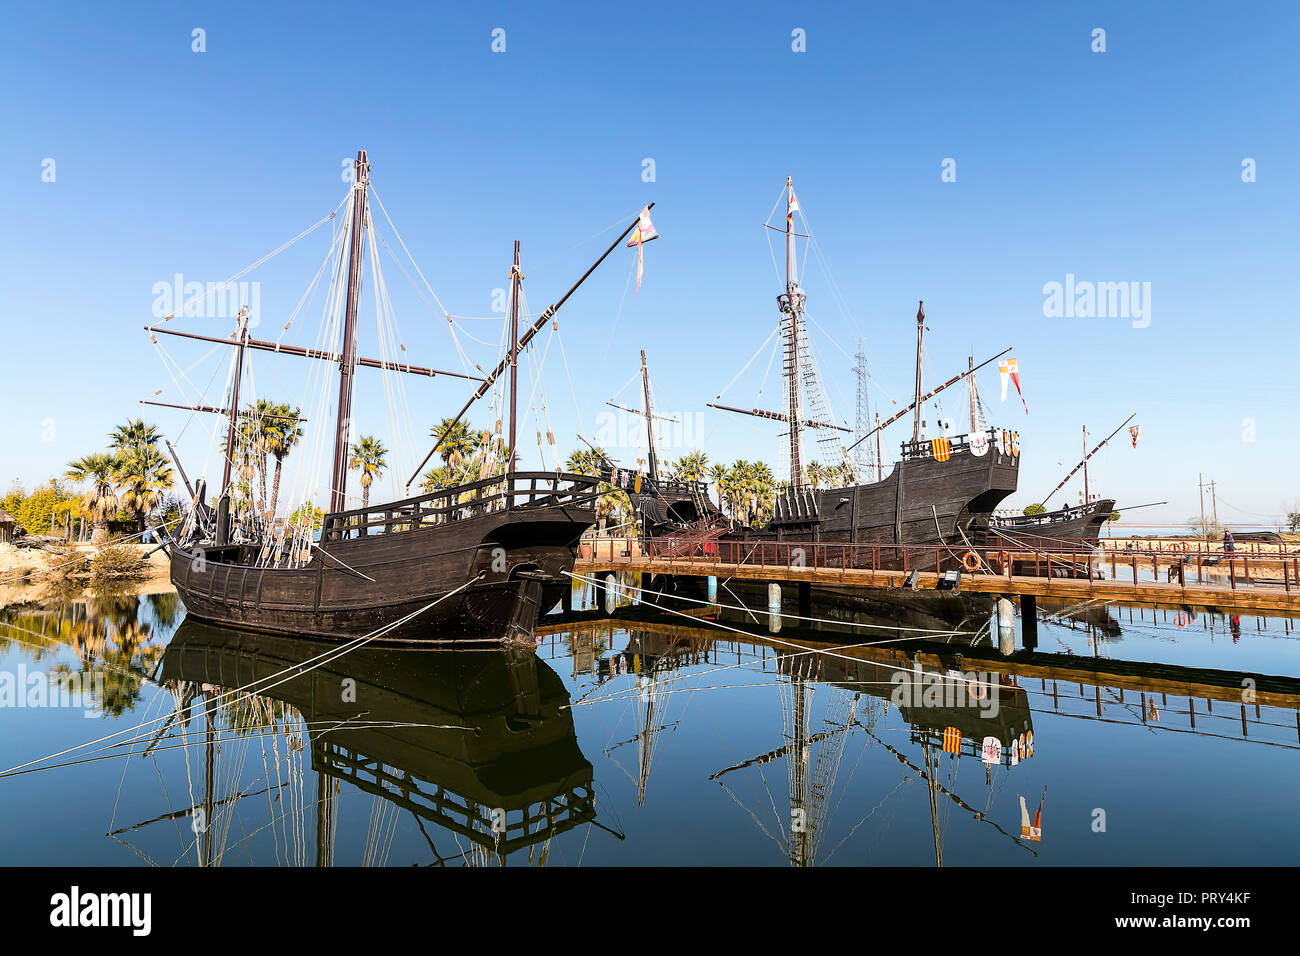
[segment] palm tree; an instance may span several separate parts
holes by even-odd
[[[125,453],[138,448],[155,447],[161,435],[156,426],[147,424],[141,419],[135,419],[114,429],[110,434],[110,448],[117,452]]]
[[[91,519],[93,528],[91,544],[101,544],[108,538],[108,520],[118,512],[119,504],[114,488],[114,482],[118,466],[118,462],[114,455],[107,453],[93,453],[70,463],[66,475],[70,480],[89,483],[90,487],[81,500],[81,507]]]
[[[360,437],[357,443],[352,445],[348,468],[361,471],[360,483],[362,488],[363,509],[368,507],[370,488],[376,477],[381,477],[386,466],[386,458],[387,450],[379,439],[368,435]]]
[[[606,451],[599,446],[589,449],[581,449],[571,452],[565,463],[565,470],[570,473],[594,477],[600,474],[601,466],[607,459]]]
[[[157,446],[161,434],[155,426],[146,423],[141,419],[135,419],[117,427],[110,434],[110,448],[116,471],[113,480],[121,492],[121,505],[133,513],[138,522],[161,501],[163,493],[173,486],[171,469],[167,458]]]
[[[259,504],[264,507],[268,499],[267,484],[268,462],[271,441],[275,431],[280,426],[277,417],[279,406],[269,399],[258,399],[251,413],[252,425],[250,432],[252,451],[256,458],[259,483]]]
[[[681,480],[696,482],[705,480],[708,469],[708,457],[705,452],[699,450],[690,452],[681,457],[676,464],[676,474]]]
[[[773,512],[776,484],[774,475],[769,465],[760,461],[751,464],[751,482],[757,516],[759,524],[764,524]]]
[[[424,474],[421,487],[423,492],[427,494],[442,490],[456,484],[454,473],[449,465],[442,465],[431,469]]]
[[[469,425],[462,421],[456,421],[453,426],[450,419],[444,419],[430,430],[430,435],[436,438],[451,426],[446,436],[435,449],[445,464],[457,464],[474,452],[477,442],[476,435]]]
[[[275,458],[275,466],[271,492],[270,511],[273,517],[277,509],[283,461],[303,436],[303,432],[299,424],[300,408],[286,404],[279,404],[274,407],[274,414],[280,417],[268,420],[272,427],[263,429],[265,450]]]
[[[810,481],[814,489],[818,489],[822,483],[827,481],[829,477],[828,469],[819,462],[814,460],[807,465],[805,469],[807,479]]]
[[[137,520],[141,520],[161,503],[165,492],[173,487],[173,476],[168,458],[158,448],[148,445],[138,445],[125,452],[120,452],[116,459],[115,481],[121,491],[120,504],[134,514]]]

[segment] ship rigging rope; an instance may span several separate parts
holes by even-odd
[[[326,382],[327,362],[313,362],[309,367],[302,405],[307,408],[310,417],[321,423],[322,427],[311,429],[300,456],[294,456],[290,471],[291,481],[286,501],[308,503],[314,500],[319,484],[319,476],[324,466],[325,438],[327,430],[323,425],[328,404]],[[318,325],[315,345],[320,351],[341,352],[339,343],[342,321],[344,284],[347,264],[345,239],[350,235],[351,205],[340,226],[331,249],[337,248]],[[296,522],[290,550],[297,555],[309,542],[311,523],[309,512],[306,523]]]
[[[389,432],[393,437],[393,452],[397,459],[408,464],[389,469],[391,493],[396,494],[392,476],[399,471],[406,473],[410,469],[411,451],[415,443],[414,426],[404,382],[397,371],[384,368],[381,372],[381,383]],[[371,228],[369,247],[373,280],[377,327],[381,361],[401,364],[405,349],[396,316],[382,271],[375,239],[376,230]]]
[[[210,705],[218,707],[223,698],[242,693],[243,699],[254,697],[312,670],[333,662],[360,647],[407,623],[438,604],[475,584],[485,575],[481,572],[477,576],[420,608],[365,635],[360,636],[305,660],[288,666],[267,676],[226,692],[205,703],[204,710]],[[164,719],[160,717],[128,729],[110,734],[5,770],[0,772],[0,778],[9,776],[43,762],[130,734],[134,734]],[[283,679],[264,687],[257,686],[286,674]],[[145,739],[142,735],[121,742],[128,743]]]
[[[194,368],[193,364],[188,370],[181,370],[181,375],[198,393],[198,399],[191,400],[173,374],[168,363],[175,366],[179,371],[179,364],[170,355],[156,338],[152,336],[155,348],[180,396],[193,404],[199,404],[206,395],[222,366],[218,363],[214,365],[212,374],[203,390],[199,390],[186,373]],[[197,410],[191,410],[190,414],[175,437],[178,443],[197,414]],[[214,345],[212,349],[201,358],[199,362],[205,361],[214,351],[224,347],[220,345]],[[210,434],[209,442],[213,440]],[[155,393],[160,394],[162,389]]]
[[[96,557],[99,553],[111,547],[125,543],[137,537],[141,537],[151,529],[147,528],[144,531],[103,544],[91,551],[67,562],[54,566],[40,569],[43,574],[76,564],[82,561]],[[24,570],[18,572],[12,577],[0,581],[0,585],[4,585],[20,579],[30,574],[31,570]],[[162,525],[157,526],[152,530],[158,530],[176,524],[184,519],[177,518]],[[5,622],[0,622],[4,626],[12,626]]]
[[[630,263],[624,289],[616,312],[613,320],[610,324],[610,329],[602,356],[602,362],[607,358],[626,300],[626,294],[632,283],[632,277],[635,270],[634,263]]]
[[[707,623],[721,629],[747,637],[757,642],[769,642],[783,645],[797,651],[800,656],[821,655],[864,664],[862,659],[839,653],[834,649],[810,649],[805,646],[784,641],[773,635],[758,635],[714,620],[696,618],[683,612],[668,608],[658,608],[668,613],[685,618],[698,624]],[[987,688],[1000,687],[992,682],[968,678],[964,674],[945,673],[946,679],[972,686],[982,686]],[[903,673],[915,673],[915,666],[904,667],[880,662],[870,662],[876,667]],[[626,694],[613,694],[600,697],[588,698],[568,706],[575,706],[579,703],[589,704],[626,697]],[[841,650],[887,643],[895,643],[895,640],[836,646]],[[853,685],[885,685],[895,683],[891,681],[853,681]],[[756,660],[735,665],[725,665],[712,670],[728,670],[752,665]],[[582,577],[566,571],[571,577]]]
[[[471,374],[471,368],[481,371],[481,367],[472,361],[461,345],[457,336],[455,325],[450,314],[436,294],[411,253],[393,222],[373,185],[369,185],[369,191],[378,205],[394,235],[423,284],[433,298],[440,313],[447,319],[449,330],[458,353],[462,361],[463,369],[467,374]],[[401,271],[411,280],[396,256],[391,256]]]
[[[780,612],[779,617],[786,619],[871,629],[913,633],[933,637],[967,636],[976,633],[968,630],[952,629],[948,630],[919,628],[880,624],[872,624],[816,618]],[[746,612],[752,615],[754,610],[743,605],[727,605],[712,601],[655,591],[620,582],[617,586],[619,591],[631,591],[705,606]],[[599,579],[569,572],[564,572],[569,576],[599,587],[606,587]],[[872,644],[887,644],[897,639],[886,639]]]
[[[565,371],[566,376],[568,380],[575,409],[577,413],[580,430],[581,433],[585,433],[586,429],[580,403],[576,393],[576,384],[567,359],[567,355],[562,338],[557,332],[557,340],[559,343],[561,356]]]
[[[216,293],[222,291],[231,284],[276,256],[313,232],[322,225],[332,220],[340,209],[348,202],[348,196],[329,214],[291,239],[225,280],[209,288],[201,300],[185,302],[182,308],[182,314],[192,303],[206,307],[207,301]]]
[[[774,338],[780,330],[779,326],[773,328],[766,339],[762,342],[756,351],[735,376],[723,389],[718,392],[714,399],[715,402],[724,395],[748,369]]]

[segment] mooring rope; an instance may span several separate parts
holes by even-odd
[[[357,638],[303,661],[288,666],[267,676],[204,701],[203,708],[204,713],[210,707],[219,707],[225,698],[242,693],[240,700],[256,696],[292,679],[340,658],[350,652],[406,623],[445,600],[477,583],[487,572],[481,572],[476,577],[413,612]],[[0,771],[0,779],[42,763],[111,740],[138,732],[171,716],[161,717],[130,728]],[[289,675],[269,686],[257,686],[285,674]],[[192,717],[197,705],[192,703],[187,709]],[[137,736],[134,740],[143,740],[145,736]]]

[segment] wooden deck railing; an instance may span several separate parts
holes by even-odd
[[[443,524],[498,511],[554,506],[582,507],[599,497],[596,478],[576,474],[548,472],[514,472],[394,502],[325,515],[321,540],[337,540],[380,533],[394,533]]]

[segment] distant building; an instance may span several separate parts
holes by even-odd
[[[8,512],[0,508],[0,543],[11,543],[14,535],[14,530],[17,524],[16,519]]]

